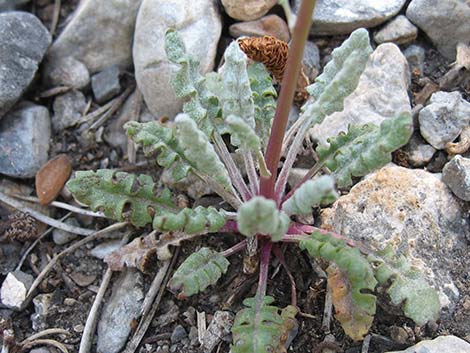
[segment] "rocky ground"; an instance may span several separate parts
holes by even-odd
[[[329,323],[324,316],[326,285],[323,268],[299,251],[288,249],[287,260],[294,274],[298,291],[298,305],[304,314],[299,317],[299,331],[288,352],[299,352],[470,352],[470,230],[469,226],[470,172],[470,2],[463,0],[388,0],[318,0],[311,35],[304,54],[304,71],[312,81],[330,59],[330,53],[356,28],[367,27],[375,49],[355,91],[345,101],[344,111],[333,114],[309,133],[310,138],[291,178],[299,178],[311,164],[309,148],[346,129],[349,124],[379,123],[401,111],[413,112],[415,131],[409,143],[394,154],[393,163],[367,177],[348,190],[332,207],[314,212],[315,224],[378,247],[389,243],[409,256],[438,291],[443,310],[440,321],[419,328],[400,314],[400,310],[380,298],[374,326],[364,342],[351,342],[334,319]],[[242,35],[272,35],[289,42],[290,36],[286,15],[276,0],[141,0],[82,0],[79,9],[77,0],[0,0],[0,201],[6,201],[7,194],[35,195],[35,183],[47,185],[52,176],[63,184],[74,170],[112,168],[161,176],[128,142],[121,125],[130,120],[172,119],[182,106],[167,83],[176,68],[167,60],[163,46],[165,29],[178,28],[190,53],[199,58],[204,73],[216,69],[228,42]],[[0,203],[0,295],[0,338],[4,348],[22,342],[25,351],[51,353],[65,349],[76,353],[83,336],[90,336],[91,352],[228,352],[232,314],[241,308],[241,299],[254,292],[256,279],[240,272],[242,257],[235,258],[226,276],[214,287],[186,301],[178,301],[171,292],[163,291],[161,301],[139,348],[132,348],[141,310],[158,267],[145,274],[133,268],[112,275],[102,258],[119,247],[127,231],[114,231],[103,238],[81,243],[78,235],[54,229],[34,241],[47,227],[17,210],[26,205],[58,221],[67,213],[63,210],[18,200],[20,207],[10,207]],[[235,237],[212,236],[185,244],[174,257],[177,264],[202,245],[221,250],[235,243]],[[281,270],[268,282],[268,291],[282,307],[290,303],[290,289],[287,275]],[[99,312],[96,335],[85,331],[85,323],[102,283],[110,281],[103,310]],[[219,202],[204,186],[193,184],[180,189],[183,201],[205,205]],[[102,219],[78,214],[63,221],[73,227],[101,229],[110,224]],[[26,292],[55,255],[71,246],[29,297]],[[54,189],[37,194],[40,200],[72,202],[67,194]],[[49,328],[66,329],[51,334],[59,344],[27,338]],[[295,122],[300,110],[293,105],[290,119]],[[46,171],[40,167],[60,155]],[[291,2],[295,14],[300,0]]]

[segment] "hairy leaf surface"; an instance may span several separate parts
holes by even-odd
[[[184,151],[184,155],[194,166],[194,168],[210,176],[227,190],[232,190],[230,178],[224,164],[220,160],[208,138],[197,126],[195,122],[186,114],[179,114],[175,119],[176,129],[177,127],[176,137],[181,147]]]
[[[381,167],[390,162],[392,158],[391,153],[407,143],[412,133],[412,121],[411,116],[407,113],[403,113],[394,118],[387,119],[379,126],[369,124],[362,126],[350,126],[347,134],[341,134],[334,138],[329,139],[330,147],[320,146],[316,149],[320,160],[317,162],[326,165],[333,173],[336,178],[339,187],[346,187],[352,184],[352,176],[358,177],[363,176]]]
[[[210,285],[215,284],[220,277],[227,272],[229,264],[228,260],[224,256],[217,252],[208,248],[202,248],[198,251],[190,255],[179,267],[169,282],[168,286],[173,290],[179,292],[178,297],[179,299],[183,299],[203,291]]]
[[[159,197],[155,195],[155,184],[150,176],[143,175],[137,176],[131,174],[109,170],[100,170],[96,171],[78,171],[73,179],[68,182],[67,186],[77,200],[87,205],[94,210],[102,210],[107,217],[120,221],[127,218],[134,226],[141,227],[153,222],[154,229],[184,231],[190,234],[205,231],[215,231],[221,228],[225,222],[225,217],[223,211],[218,211],[213,208],[178,209],[172,201],[170,191],[166,188]]]
[[[253,96],[256,128],[256,134],[260,137],[263,147],[266,147],[269,137],[276,108],[276,103],[277,93],[272,83],[272,78],[262,63],[255,63],[248,65],[248,75]]]
[[[237,313],[234,322],[232,329],[233,339],[232,353],[282,353],[286,352],[285,344],[288,339],[289,332],[296,329],[297,325],[295,318],[298,310],[292,306],[288,306],[281,311],[278,307],[271,305],[274,301],[274,298],[268,296],[245,299],[243,303],[247,307]]]
[[[376,264],[375,276],[381,285],[385,285],[389,280],[391,283],[387,290],[393,304],[402,306],[404,314],[413,320],[417,325],[423,325],[430,321],[435,321],[439,318],[440,310],[440,304],[437,292],[427,283],[417,269],[411,266],[410,262],[402,255],[397,254],[391,247],[390,246],[378,253],[379,257],[370,256],[369,260]]]
[[[376,297],[372,294],[365,293],[364,291],[373,291],[377,283],[371,266],[367,260],[360,252],[357,248],[353,248],[347,245],[343,240],[335,238],[329,234],[323,234],[319,232],[315,232],[298,243],[301,249],[306,249],[311,257],[320,257],[326,260],[334,262],[342,272],[341,275],[333,276],[333,282],[329,284],[334,287],[333,291],[336,295],[338,306],[335,307],[338,315],[336,317],[340,322],[344,330],[354,340],[362,339],[369,329],[372,323],[376,310]],[[347,277],[348,285],[345,286],[343,275]]]
[[[241,233],[246,236],[251,237],[257,234],[263,234],[270,235],[272,241],[277,241],[281,240],[282,236],[286,233],[290,223],[290,219],[288,215],[282,211],[278,210],[275,201],[267,199],[261,196],[256,196],[243,204],[238,210],[237,216],[238,228]]]
[[[245,151],[251,151],[255,152],[259,151],[261,147],[261,143],[259,138],[254,130],[242,119],[233,115],[229,115],[226,120],[227,125],[227,129],[230,133],[232,138],[232,144],[236,146],[240,146],[241,149]]]
[[[329,176],[324,175],[314,180],[309,180],[300,186],[290,198],[282,204],[282,210],[289,215],[295,215],[308,214],[312,212],[312,208],[332,203],[338,198],[338,195],[334,188],[334,180]]]
[[[128,136],[137,144],[142,144],[145,156],[152,156],[157,155],[157,163],[161,166],[167,168],[172,167],[172,176],[175,182],[187,176],[188,172],[192,166],[185,160],[183,150],[179,144],[175,137],[175,131],[170,127],[165,126],[156,121],[141,123],[132,121],[127,123],[123,126],[127,131]]]

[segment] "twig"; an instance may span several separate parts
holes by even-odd
[[[323,312],[322,329],[326,332],[330,332],[330,327],[332,312],[332,294],[331,290],[329,286],[327,286],[327,289],[325,297],[324,314]]]
[[[56,201],[52,201],[48,206],[52,206],[70,211],[77,214],[94,217],[107,218],[104,214],[103,212],[95,212],[65,203]],[[18,195],[20,194],[8,194],[9,196],[26,201],[37,203],[39,203],[39,199],[37,197]]]
[[[196,312],[197,316],[197,324],[198,336],[198,340],[201,345],[203,344],[203,338],[207,329],[206,322],[206,316],[205,312],[200,312],[198,311]]]
[[[243,240],[232,247],[228,249],[227,249],[221,253],[224,257],[228,257],[236,253],[237,253],[247,247],[247,240]]]
[[[23,340],[20,344],[21,345],[26,344],[27,342],[35,340],[48,335],[59,334],[70,335],[70,332],[64,329],[60,328],[49,328],[51,329],[46,329],[30,336]]]
[[[37,211],[24,205],[17,200],[12,198],[1,192],[0,193],[0,201],[22,212],[27,213],[34,218],[44,223],[56,228],[75,234],[87,236],[94,233],[94,230],[78,227],[63,223],[52,218],[48,217]]]
[[[447,153],[452,155],[461,154],[465,153],[469,148],[470,150],[470,127],[468,126],[464,128],[463,129],[460,135],[460,141],[456,143],[454,143],[450,142],[445,145],[445,150]]]
[[[122,222],[120,223],[116,223],[96,232],[85,238],[75,243],[64,250],[51,259],[51,260],[41,272],[39,276],[35,280],[30,288],[28,292],[25,300],[20,309],[21,312],[30,302],[33,296],[36,289],[49,272],[54,266],[58,261],[61,258],[65,255],[74,251],[83,245],[91,241],[98,239],[111,232],[124,227],[129,224],[126,222]]]
[[[142,98],[142,94],[138,87],[136,87],[133,98],[132,106],[132,110],[128,121],[138,121],[139,119],[141,107]],[[135,164],[136,160],[136,148],[135,144],[132,139],[128,137],[127,144],[127,157],[130,164]]]
[[[86,322],[80,343],[79,353],[88,353],[90,350],[92,344],[98,318],[98,312],[107,289],[111,279],[113,271],[108,267],[105,273],[101,282],[100,287],[97,293],[87,318]],[[121,246],[125,245],[128,241],[131,233],[129,231],[123,238],[120,243],[120,247]]]
[[[68,86],[59,86],[52,88],[42,92],[38,95],[38,98],[47,98],[51,97],[68,92],[68,91],[72,90],[72,87]]]
[[[52,37],[53,37],[57,28],[58,20],[59,22],[61,4],[61,0],[55,0],[54,4],[54,8],[51,25],[50,29],[50,33]]]
[[[22,256],[15,270],[20,270],[24,262],[29,254],[41,240],[54,230],[55,229],[51,227],[41,234],[28,248]],[[72,213],[70,212],[64,216],[60,219],[61,222],[68,218]]]
[[[21,350],[24,351],[34,346],[43,345],[48,345],[53,346],[57,348],[64,353],[69,353],[68,349],[65,346],[65,345],[55,340],[49,339],[39,339],[32,341],[28,341],[22,348],[21,346]]]
[[[361,353],[368,353],[369,349],[369,347],[371,339],[371,335],[368,335],[364,338],[362,346]]]
[[[141,320],[136,330],[134,335],[127,345],[123,353],[134,353],[146,332],[159,306],[161,300],[165,291],[167,281],[168,281],[171,270],[175,264],[179,253],[179,248],[177,248],[170,264],[170,261],[163,262],[162,266],[159,270],[152,284],[147,296],[152,295],[158,291],[158,293],[154,301],[150,300],[144,299],[144,303],[148,307],[143,307]]]

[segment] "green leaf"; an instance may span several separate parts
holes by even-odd
[[[278,210],[275,201],[260,196],[256,196],[246,202],[238,209],[237,218],[238,229],[244,236],[251,237],[260,234],[270,235],[272,241],[279,241],[286,232],[290,223],[290,217],[282,211]]]
[[[186,114],[180,114],[175,118],[176,132],[176,138],[183,151],[185,158],[193,165],[195,169],[205,174],[210,176],[227,190],[233,190],[229,176],[224,164],[220,160],[208,138],[197,126],[195,122]]]
[[[385,285],[389,280],[392,284],[388,287],[387,291],[394,305],[402,305],[404,314],[411,319],[418,325],[423,325],[430,321],[436,321],[439,317],[441,308],[437,292],[427,283],[417,269],[411,266],[410,262],[402,255],[396,254],[392,247],[390,246],[378,253],[378,257],[370,256],[369,260],[376,264],[375,275],[380,284]]]
[[[215,73],[209,73],[204,76],[199,73],[199,62],[192,56],[187,54],[184,44],[179,34],[172,30],[166,32],[166,40],[165,49],[169,60],[180,66],[172,81],[172,85],[176,95],[187,100],[183,105],[183,111],[189,115],[206,135],[211,135],[217,122],[216,121],[220,116],[221,109],[219,105],[218,96],[222,86],[219,75]]]
[[[274,298],[268,296],[245,299],[243,303],[247,307],[237,313],[232,327],[233,343],[231,350],[232,353],[277,353],[286,352],[285,344],[290,331],[296,328],[296,324],[295,317],[297,313],[297,309],[291,305],[283,309],[281,313],[279,308],[270,304],[274,302]]]
[[[334,188],[334,180],[329,176],[324,175],[314,180],[309,180],[299,187],[289,199],[283,203],[282,210],[288,214],[289,216],[294,215],[308,214],[312,212],[312,207],[318,207],[321,205],[326,205],[335,201],[339,197]]]
[[[326,165],[333,173],[340,188],[352,185],[352,176],[358,177],[363,176],[381,167],[390,162],[392,158],[391,153],[407,143],[412,133],[412,117],[407,113],[403,113],[394,118],[385,120],[379,127],[374,125],[366,125],[358,127],[354,126],[350,126],[346,134],[341,134],[334,138],[329,139],[330,147],[318,146],[317,151],[319,158],[318,162]]]
[[[68,182],[67,186],[78,201],[89,206],[93,210],[102,210],[107,217],[120,221],[127,219],[135,226],[143,227],[152,222],[154,229],[163,230],[182,231],[191,234],[209,231],[213,232],[223,227],[225,220],[225,215],[223,211],[218,211],[211,207],[207,208],[199,207],[195,209],[178,209],[172,201],[170,190],[165,189],[160,196],[155,196],[155,184],[151,177],[144,175],[136,176],[132,174],[110,170],[100,170],[96,171],[78,171],[73,179]]]
[[[254,103],[254,107],[256,128],[255,130],[258,136],[260,137],[263,147],[266,147],[269,137],[276,108],[276,104],[277,92],[273,85],[271,76],[262,63],[258,63],[254,63],[249,65],[247,70],[250,82]]]
[[[367,62],[372,49],[369,43],[369,36],[367,30],[362,28],[354,31],[346,41],[338,48],[332,52],[332,58],[325,67],[323,73],[315,79],[315,83],[307,88],[308,93],[314,97],[315,101],[308,101],[303,108],[303,114],[311,119],[311,124],[321,123],[325,117],[335,112],[343,110],[344,99],[352,93],[356,88],[360,77],[365,68]]]
[[[261,147],[261,143],[259,138],[256,134],[254,130],[242,119],[233,115],[229,115],[226,120],[227,125],[227,129],[231,135],[231,141],[234,146],[240,146],[242,150],[255,152],[259,151]]]
[[[335,238],[329,234],[323,234],[319,232],[315,232],[299,242],[300,248],[308,251],[309,255],[313,257],[319,257],[335,263],[346,277],[348,282],[344,282],[338,274],[331,284],[336,292],[337,304],[336,308],[338,314],[336,317],[340,322],[344,330],[354,340],[362,339],[369,329],[372,323],[376,310],[376,297],[372,294],[366,293],[374,290],[377,283],[371,266],[367,259],[363,256],[357,248],[350,247],[342,240]]]
[[[184,159],[184,155],[183,150],[176,139],[174,129],[165,126],[158,122],[154,121],[143,123],[133,121],[125,123],[124,127],[127,131],[128,136],[136,143],[142,145],[145,156],[151,156],[158,154],[156,161],[161,166],[167,168],[172,167],[172,176],[175,182],[180,180],[186,177],[191,167]]]
[[[174,274],[168,284],[171,289],[179,292],[178,297],[180,299],[184,299],[205,290],[210,285],[215,284],[220,277],[227,272],[229,264],[228,260],[220,253],[208,248],[202,248],[198,251],[190,255],[180,266]]]
[[[220,95],[221,99],[222,111],[224,118],[234,115],[243,119],[245,123],[253,129],[255,128],[253,95],[251,90],[249,77],[247,71],[247,58],[245,54],[239,47],[237,42],[233,41],[226,50],[224,55],[225,61],[222,74],[223,86],[223,90]]]

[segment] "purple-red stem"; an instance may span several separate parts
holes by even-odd
[[[271,251],[273,243],[268,240],[263,245],[261,251],[260,268],[258,285],[256,297],[260,298],[264,297],[266,293],[268,274],[270,259]]]
[[[285,70],[282,82],[280,95],[277,102],[277,106],[265,157],[266,165],[272,176],[266,178],[261,176],[260,181],[260,195],[270,199],[275,199],[274,189],[277,176],[277,170],[281,155],[282,145],[288,120],[289,113],[296,89],[298,76],[300,71],[304,48],[309,32],[312,20],[312,15],[316,0],[302,0],[298,14],[292,37],[293,37],[289,51]]]
[[[231,232],[236,233],[238,232],[238,228],[237,223],[235,220],[228,220],[220,230],[217,231],[223,233],[227,233]]]

